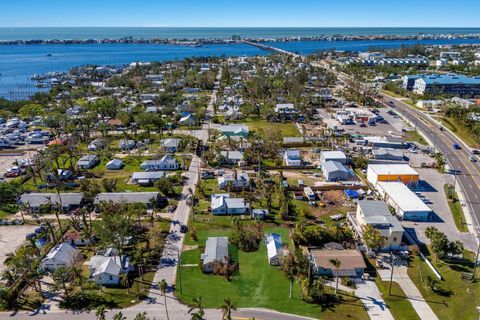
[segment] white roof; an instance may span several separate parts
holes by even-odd
[[[120,274],[121,269],[120,260],[118,256],[114,257],[102,257],[103,262],[97,267],[96,267],[94,272],[91,276],[96,276],[104,273],[117,276]]]
[[[407,164],[370,164],[369,163],[368,168],[375,172],[378,175],[399,174],[406,175],[419,175],[418,172],[411,167]]]
[[[403,212],[428,212],[432,211],[420,198],[405,185],[401,182],[378,182],[377,184],[379,188],[383,189],[388,195],[396,204]]]
[[[69,263],[74,256],[76,255],[77,251],[74,247],[69,244],[65,242],[63,243],[58,245],[51,249],[50,251],[43,260],[47,260],[54,259],[59,261],[60,262]]]
[[[344,152],[340,151],[322,151],[321,154],[325,159],[346,159],[346,156]]]

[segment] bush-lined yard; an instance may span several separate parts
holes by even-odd
[[[262,240],[259,251],[246,253],[237,250],[230,245],[230,252],[235,260],[239,262],[239,270],[234,273],[232,281],[228,282],[224,277],[205,274],[197,267],[202,249],[196,248],[182,252],[181,261],[182,267],[178,268],[181,274],[183,293],[179,289],[179,279],[177,275],[177,289],[176,294],[183,303],[191,303],[194,298],[200,295],[205,307],[219,308],[225,298],[230,298],[234,303],[236,307],[262,307],[295,314],[324,319],[368,319],[368,316],[362,304],[357,298],[346,295],[338,295],[342,302],[325,307],[319,305],[306,303],[301,298],[300,289],[297,282],[294,287],[293,299],[289,299],[289,281],[281,270],[268,264],[266,246]],[[203,245],[208,236],[228,236],[230,232],[229,221],[230,217],[211,220],[207,222],[196,222],[190,227],[194,227],[198,237],[198,242],[194,242],[188,237],[187,244],[190,246],[195,245]],[[288,228],[265,226],[264,232],[276,232],[281,234],[284,245],[288,245]]]

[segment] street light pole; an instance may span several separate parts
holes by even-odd
[[[394,261],[395,263],[394,257],[392,253],[390,253],[391,255],[391,271],[390,278],[389,291],[389,295],[391,295],[392,286],[394,270]]]
[[[477,267],[480,254],[480,242],[479,240],[479,244],[476,255],[474,262],[473,273],[473,279],[475,282],[476,269]]]

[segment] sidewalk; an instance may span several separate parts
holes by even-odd
[[[427,320],[438,320],[438,318],[429,305],[425,300],[416,286],[413,282],[408,276],[406,267],[395,267],[394,271],[393,280],[398,283],[404,292],[405,295],[410,302],[420,318]],[[383,281],[390,281],[390,269],[384,269],[382,270],[378,270],[378,272],[381,277]]]

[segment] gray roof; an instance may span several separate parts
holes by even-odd
[[[349,171],[342,163],[335,161],[327,161],[323,163],[323,170],[325,173],[328,172],[332,172],[339,171],[349,173]]]
[[[243,158],[243,153],[239,151],[221,151],[220,153],[222,157],[224,157],[230,160],[242,160]]]
[[[44,261],[52,259],[58,260],[59,262],[70,263],[77,253],[77,252],[76,248],[65,242],[62,243],[57,245],[50,250],[43,260]]]
[[[119,192],[117,193],[100,193],[95,197],[94,204],[97,204],[103,201],[107,202],[111,201],[115,203],[137,203],[150,204],[152,198],[156,200],[159,195],[159,192]]]
[[[205,250],[201,257],[204,265],[212,262],[219,261],[223,261],[228,255],[228,237],[209,237],[206,242],[205,246]]]
[[[171,139],[166,139],[162,140],[162,146],[167,147],[165,148],[170,148],[175,147],[173,148],[178,148],[179,144],[181,143],[181,139],[173,138],[169,138]]]
[[[167,175],[165,171],[150,171],[148,172],[136,172],[132,173],[132,179],[136,180],[145,179],[159,179]]]
[[[358,201],[358,205],[360,208],[365,218],[365,222],[373,226],[377,226],[379,231],[385,236],[388,236],[391,231],[399,231],[403,232],[404,229],[398,219],[391,214],[387,204],[383,201],[367,200]],[[380,227],[388,227],[388,229],[382,228]]]
[[[57,193],[24,193],[20,198],[20,203],[24,204],[28,203],[31,207],[39,207],[42,205],[46,205],[50,203],[55,205],[59,205],[61,199],[63,206],[79,206],[82,201],[83,197],[83,193],[60,193],[60,200]]]

